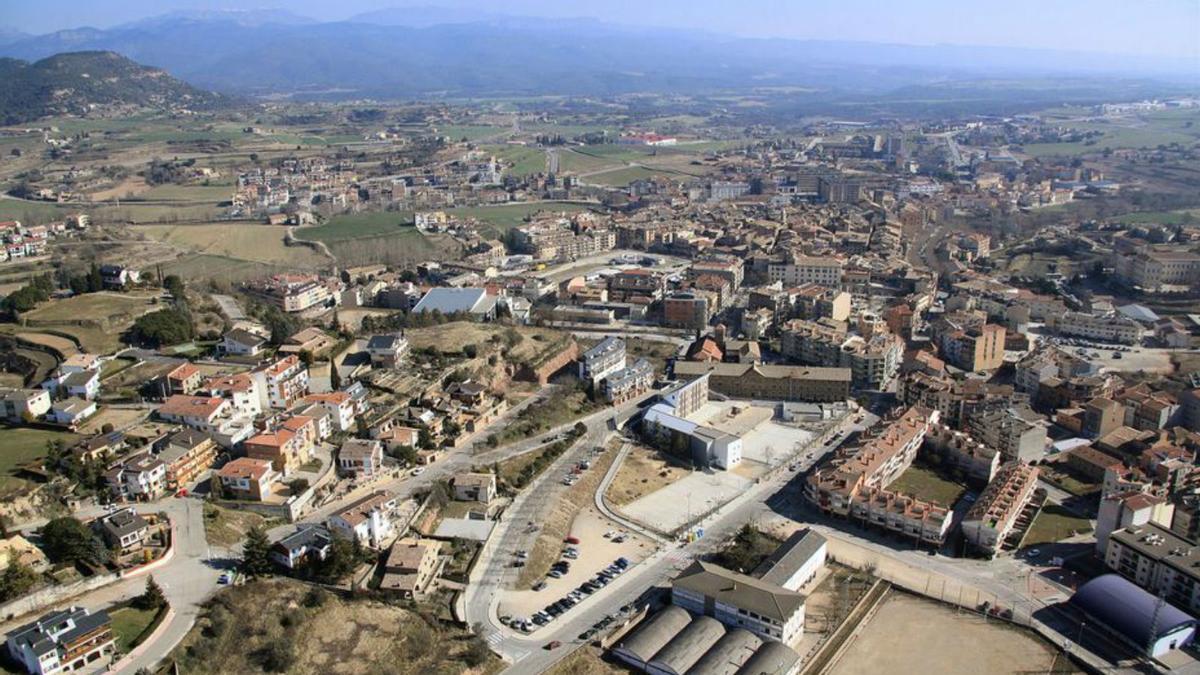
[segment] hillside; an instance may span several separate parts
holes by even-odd
[[[219,105],[226,100],[223,96],[195,88],[171,76],[163,70],[144,66],[113,52],[96,51],[58,54],[32,63],[10,58],[0,58],[0,80],[6,84],[0,88],[0,124],[17,124],[47,116],[63,114],[83,114],[107,108],[151,108],[163,110],[204,109]]]

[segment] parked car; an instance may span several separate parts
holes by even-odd
[[[566,544],[579,545],[581,542],[577,537],[569,536],[563,540]]]
[[[531,587],[533,591],[540,591],[544,589],[547,585],[544,580],[540,580]]]
[[[561,642],[556,640],[555,640],[548,643],[545,647],[546,650],[552,650],[556,649],[561,646]]]

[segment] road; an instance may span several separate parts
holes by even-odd
[[[670,542],[604,588],[588,597],[554,622],[530,635],[513,631],[499,622],[497,609],[504,578],[503,566],[507,554],[520,549],[528,513],[525,504],[548,498],[538,496],[539,491],[552,494],[558,467],[552,467],[538,480],[521,495],[521,503],[515,503],[502,521],[481,553],[465,595],[466,619],[473,626],[481,626],[483,635],[491,647],[511,664],[507,672],[516,673],[542,672],[583,644],[576,637],[606,616],[616,614],[621,606],[633,601],[650,588],[663,585],[694,560],[713,551],[745,524],[757,521],[768,514],[767,501],[791,480],[809,469],[854,431],[873,425],[879,419],[868,414],[860,425],[847,418],[838,426],[842,433],[839,441],[825,443],[814,450],[812,457],[797,464],[794,471],[783,467],[697,523],[705,529],[705,537],[691,543]],[[543,649],[544,645],[553,640],[559,640],[565,647],[553,651]],[[589,445],[597,431],[589,425]],[[598,494],[608,484],[606,479],[599,485]],[[562,461],[574,461],[573,456]]]

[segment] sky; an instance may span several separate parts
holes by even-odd
[[[359,13],[392,7],[414,6],[464,8],[514,15],[549,17],[591,17],[622,24],[697,29],[742,36],[866,41],[925,45],[942,44],[1042,48],[1194,59],[1200,72],[1200,0],[960,0],[586,0],[279,0],[238,1],[230,0],[0,0],[0,26],[36,33],[87,26],[104,28],[174,10],[285,8],[304,16],[323,21],[345,20]]]

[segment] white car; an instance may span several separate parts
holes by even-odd
[[[411,475],[414,476],[418,476],[422,474],[425,470],[425,468],[423,467],[417,467],[411,471]]]

